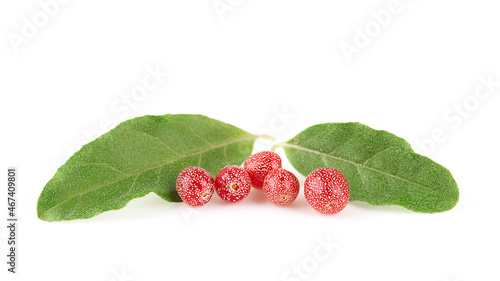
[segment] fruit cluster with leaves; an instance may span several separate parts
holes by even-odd
[[[252,153],[255,140],[263,136],[253,135],[232,125],[200,115],[167,114],[160,116],[143,116],[126,121],[84,146],[62,165],[44,187],[38,199],[37,212],[39,218],[46,221],[58,221],[90,218],[106,211],[123,208],[130,200],[144,196],[152,192],[169,202],[182,202],[176,186],[179,174],[187,167],[196,166],[206,170],[213,179],[225,166],[245,166],[244,162]],[[290,164],[302,175],[307,176],[319,168],[332,168],[344,175],[349,184],[349,197],[341,202],[356,200],[379,206],[398,205],[416,212],[433,213],[450,210],[458,203],[459,191],[453,176],[447,169],[424,156],[417,154],[405,140],[388,132],[374,129],[359,123],[325,123],[309,127],[288,141],[277,144],[274,148],[282,147]],[[294,196],[279,196],[286,189],[278,184],[274,177],[286,179],[290,192],[294,194],[293,179],[286,171],[273,171],[273,178],[269,177],[267,191],[270,195],[270,200],[278,204],[286,204]],[[226,185],[228,176],[222,178],[219,195],[230,200],[239,200],[246,193],[244,184],[238,189],[242,193],[231,197],[231,185]],[[253,186],[266,190],[265,177],[258,173],[253,174],[246,168]],[[320,185],[318,181],[306,181],[303,189],[307,200],[317,200],[317,191],[307,191],[308,182]],[[342,181],[337,175],[316,171],[318,179],[335,179],[340,185]],[[342,205],[331,204],[329,208],[333,210]],[[327,201],[338,196],[332,193]]]
[[[257,189],[262,189],[270,202],[279,205],[290,205],[297,197],[300,190],[300,183],[296,176],[289,171],[281,167],[281,158],[275,152],[264,151],[252,155],[245,161],[244,168],[234,165],[227,166],[220,170],[214,181],[208,172],[200,167],[192,166],[186,168],[180,173],[176,183],[176,188],[179,195],[184,202],[195,207],[207,204],[215,191],[225,201],[234,203],[242,200],[249,194],[252,186]],[[349,187],[346,179],[339,170],[331,168],[318,168],[309,174],[306,179],[304,190],[307,201],[315,210],[325,214],[334,214],[345,208],[349,199]]]

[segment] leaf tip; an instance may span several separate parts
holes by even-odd
[[[54,219],[49,216],[48,216],[46,211],[42,210],[38,207],[37,208],[37,216],[40,220],[50,222],[50,221],[54,221]]]

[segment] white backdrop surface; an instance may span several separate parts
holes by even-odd
[[[500,195],[498,179],[500,100],[500,38],[498,34],[500,4],[496,1],[364,1],[252,1],[248,0],[166,1],[3,1],[0,5],[0,87],[2,97],[0,155],[2,174],[0,218],[7,218],[7,167],[18,167],[18,245],[16,274],[7,272],[8,228],[0,227],[1,280],[99,280],[108,281],[177,280],[416,280],[440,281],[499,280],[498,199]],[[256,189],[242,202],[230,206],[215,196],[209,205],[196,209],[164,201],[153,194],[134,200],[121,210],[107,212],[88,220],[47,223],[36,218],[36,203],[41,190],[57,169],[77,148],[129,118],[150,114],[159,115],[168,113],[199,113],[229,123],[255,134],[270,133],[279,141],[286,141],[310,125],[326,122],[360,121],[374,128],[387,130],[408,140],[415,149],[451,170],[460,188],[460,202],[452,211],[436,214],[419,214],[397,206],[376,207],[360,202],[350,203],[340,214],[323,216],[307,205],[302,192],[292,206],[281,208],[273,205]],[[295,171],[279,149],[285,168],[294,171],[303,185],[304,178]],[[254,151],[270,149],[272,142],[260,142]]]

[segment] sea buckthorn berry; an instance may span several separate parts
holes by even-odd
[[[282,168],[278,168],[270,172],[266,177],[263,184],[263,189],[266,196],[272,203],[279,205],[287,205],[293,202],[297,197],[299,193],[300,189],[300,184],[298,180],[294,174]]]
[[[275,169],[283,167],[280,156],[277,153],[269,151],[263,151],[254,154],[248,157],[244,163],[244,168],[250,177],[252,184],[254,188],[262,189],[264,180],[268,173]]]
[[[346,177],[339,171],[332,168],[318,168],[311,172],[306,178],[304,185],[304,191],[305,197],[309,204],[316,210],[324,214],[334,214],[339,212],[345,208],[349,200],[350,189]]]
[[[177,179],[176,184],[176,188],[179,195],[183,201],[189,205],[194,206],[201,206],[207,203],[213,195],[215,186],[215,182],[209,172],[199,167],[192,166],[186,168],[182,170]]]
[[[249,193],[251,188],[251,181],[249,176],[245,170],[239,166],[231,165],[227,166],[220,170],[216,177],[215,182],[215,189],[217,193],[224,201],[231,202],[237,202],[241,200],[246,197]]]

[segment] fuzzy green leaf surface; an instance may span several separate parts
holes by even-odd
[[[251,154],[256,137],[234,126],[200,115],[164,115],[162,116],[144,116],[126,121],[83,147],[59,168],[51,180],[45,186],[39,198],[37,208],[38,218],[47,221],[57,221],[90,218],[103,212],[122,208],[132,199],[144,196],[153,191],[167,201],[180,202],[175,185],[177,177],[181,170],[189,166],[198,166],[204,168],[214,177],[222,167],[233,164],[239,165]]]
[[[457,204],[459,197],[459,191],[456,183],[449,170],[427,158],[414,152],[408,142],[401,138],[386,131],[376,130],[359,123],[326,123],[309,127],[282,145],[288,159],[295,169],[305,176],[318,167],[330,167],[340,170],[347,178],[350,188],[350,199],[364,201],[374,205],[398,205],[417,212],[432,213],[447,211],[451,209]]]

